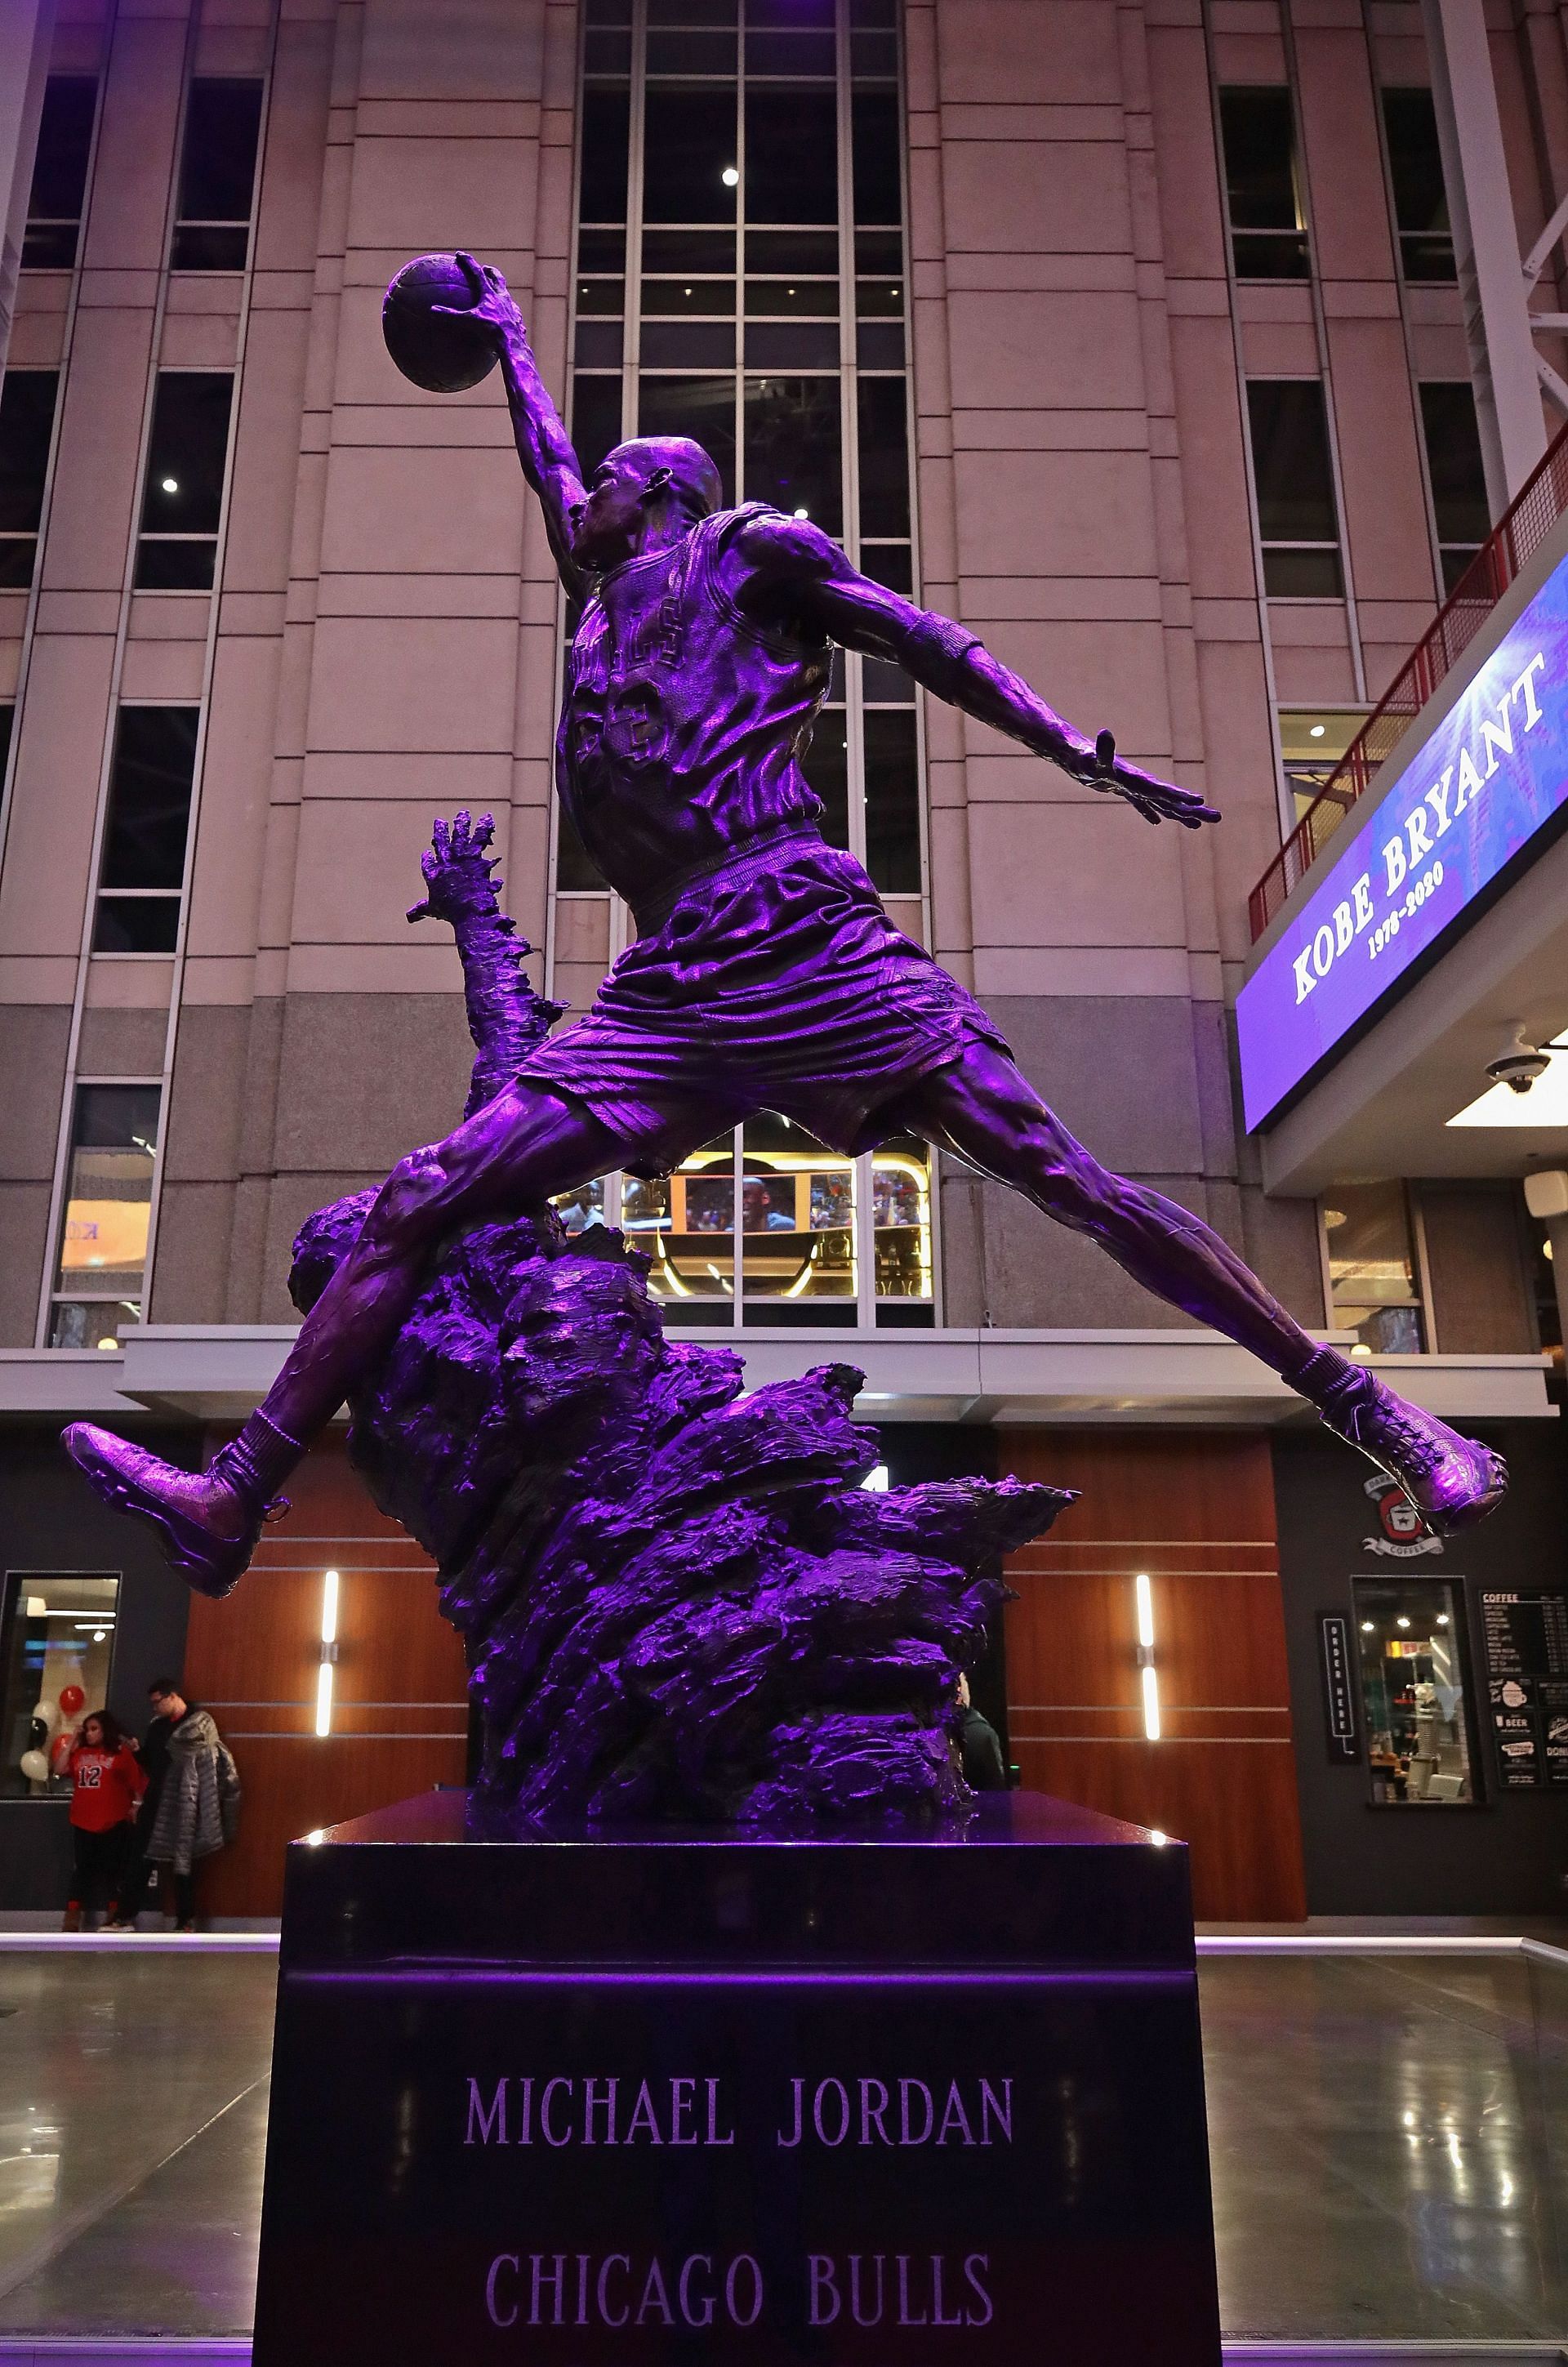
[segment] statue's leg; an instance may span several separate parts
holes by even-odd
[[[1392,1475],[1434,1529],[1451,1529],[1479,1518],[1499,1500],[1507,1483],[1502,1458],[1399,1397],[1370,1372],[1312,1340],[1228,1245],[1201,1219],[1155,1191],[1119,1177],[1100,1165],[1048,1109],[1012,1062],[987,1044],[973,1041],[962,1059],[923,1080],[896,1112],[899,1121],[1027,1196],[1050,1216],[1093,1239],[1150,1291],[1248,1349],[1315,1405],[1324,1421]]]
[[[151,1523],[171,1564],[198,1591],[216,1596],[228,1592],[247,1566],[271,1502],[310,1441],[392,1340],[418,1292],[431,1251],[457,1224],[512,1213],[583,1183],[636,1157],[659,1159],[668,1140],[678,1157],[704,1127],[673,1109],[652,1131],[627,1141],[578,1104],[520,1083],[497,1097],[441,1143],[412,1152],[388,1176],[352,1247],[310,1311],[264,1404],[204,1474],[182,1471],[89,1424],[74,1424],[63,1433],[66,1449],[106,1501]]]

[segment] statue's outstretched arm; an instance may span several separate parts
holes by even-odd
[[[493,819],[486,814],[475,826],[464,810],[450,824],[435,820],[432,848],[421,858],[427,895],[407,912],[411,922],[432,916],[452,925],[463,969],[468,1025],[477,1053],[464,1117],[470,1116],[503,1088],[566,1007],[538,996],[520,967],[530,947],[501,910],[493,874],[496,859],[486,855],[493,834]]]
[[[561,418],[538,370],[522,316],[501,272],[460,251],[456,257],[475,294],[472,308],[434,307],[465,320],[480,322],[490,332],[500,359],[518,454],[527,482],[539,498],[555,561],[570,597],[581,598],[588,581],[571,556],[573,514],[586,500],[580,464]]]
[[[974,633],[907,600],[857,572],[836,543],[809,523],[765,514],[750,521],[739,539],[739,553],[747,575],[738,590],[743,603],[761,614],[809,621],[843,645],[897,663],[934,694],[1008,734],[1089,787],[1122,796],[1151,822],[1171,819],[1191,829],[1220,818],[1199,794],[1165,782],[1118,758],[1108,730],[1092,742],[1056,714],[1023,680],[995,659]]]

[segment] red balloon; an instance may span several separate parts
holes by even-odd
[[[73,1683],[62,1687],[59,1695],[59,1706],[65,1716],[74,1717],[85,1705],[85,1696],[84,1690],[79,1685]]]

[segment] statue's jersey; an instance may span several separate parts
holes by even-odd
[[[603,875],[632,905],[638,934],[615,961],[585,1016],[528,1055],[518,1079],[585,1105],[621,1139],[631,1172],[650,1173],[761,1107],[789,1116],[833,1149],[853,1154],[885,1138],[903,1096],[976,1039],[1007,1048],[986,1014],[917,941],[894,926],[863,867],[846,851],[826,845],[816,824],[823,809],[801,775],[799,757],[829,682],[829,644],[762,629],[741,613],[721,583],[717,562],[747,511],[705,519],[678,546],[614,570],[587,606],[572,651],[557,750],[561,801]]]
[[[660,897],[675,879],[784,831],[810,829],[824,810],[801,773],[799,759],[829,683],[831,647],[761,628],[739,610],[719,580],[719,555],[743,522],[764,507],[754,504],[704,519],[680,544],[625,563],[604,578],[585,609],[570,656],[557,748],[557,785],[563,807],[604,878],[637,909]]]

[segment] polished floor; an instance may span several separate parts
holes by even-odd
[[[1219,1957],[1203,1964],[1202,1996],[1223,2315],[1230,2339],[1516,2342],[1568,2337],[1568,1970],[1512,1955]],[[0,2335],[241,2335],[251,2326],[275,1968],[270,1957],[52,1953],[0,1955]]]

